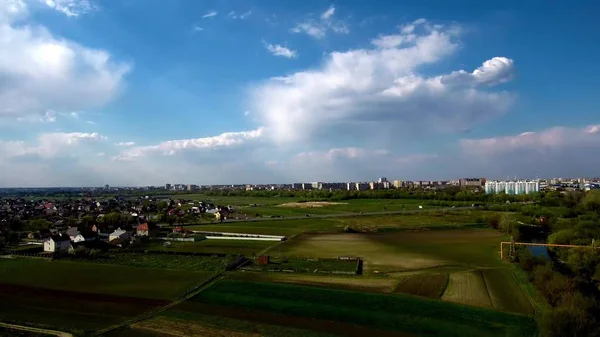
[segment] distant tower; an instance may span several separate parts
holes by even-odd
[[[167,183],[165,186],[166,191],[167,190],[171,190],[171,184]]]
[[[105,190],[108,190],[109,189],[109,185],[107,183],[104,187]]]

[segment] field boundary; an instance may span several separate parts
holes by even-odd
[[[31,332],[39,333],[56,336],[61,337],[73,337],[73,334],[66,332],[56,330],[52,330],[32,327],[12,324],[1,322],[0,323],[0,327],[16,330],[28,331]]]
[[[221,279],[222,279],[226,271],[222,271],[214,275],[208,279],[204,281],[199,285],[181,298],[170,303],[160,308],[153,310],[134,318],[121,323],[98,331],[93,334],[93,336],[100,336],[113,331],[141,321],[152,317],[163,312],[168,310],[173,307],[197,295],[204,290],[208,288],[215,283]]]
[[[538,307],[538,303],[535,302],[525,290],[521,282],[514,272],[511,268],[507,268],[515,280],[516,283],[518,284],[519,288],[528,300],[534,311],[534,314],[536,317],[541,310]]]

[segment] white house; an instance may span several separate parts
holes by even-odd
[[[44,241],[44,251],[49,252],[57,252],[66,251],[71,248],[71,240],[69,236],[65,234],[59,234],[53,235],[51,237]]]
[[[81,234],[78,234],[73,240],[74,243],[76,243],[88,241],[92,241],[96,239],[97,238],[93,236],[89,236],[85,237]]]
[[[109,234],[109,242],[115,239],[118,239],[125,240],[129,239],[131,235],[130,233],[126,231],[121,229],[118,229],[113,232]]]

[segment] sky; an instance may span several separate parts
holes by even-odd
[[[172,0],[0,0],[0,187],[91,186],[141,186],[171,184],[251,184],[323,181],[371,181],[383,176],[391,180],[433,180],[481,177],[491,179],[588,176],[600,176],[600,43],[600,1],[551,2],[525,1],[482,2],[429,0],[384,1]]]

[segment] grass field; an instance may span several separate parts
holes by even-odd
[[[205,201],[209,201],[216,204],[236,206],[239,213],[243,213],[252,216],[270,216],[272,215],[285,217],[290,216],[301,216],[307,213],[316,214],[325,214],[348,213],[393,211],[412,210],[418,210],[420,205],[424,208],[441,207],[434,205],[440,201],[433,201],[413,199],[357,199],[341,201],[336,201],[335,204],[307,208],[292,204],[303,200],[300,198],[290,198],[274,197],[270,198],[260,197],[215,197],[198,194],[187,194],[185,195],[175,195],[170,197],[175,198],[182,198],[188,200]],[[458,202],[448,201],[446,205],[463,206],[468,206],[472,202]]]
[[[88,263],[53,261],[19,258],[17,259],[0,259],[0,284],[20,285],[50,289],[111,295],[117,295],[157,299],[174,299],[180,297],[189,287],[210,276],[213,272],[170,270],[147,268],[133,268],[125,266]]]
[[[241,233],[274,235],[291,236],[302,232],[323,233],[342,232],[345,227],[349,226],[356,230],[389,232],[428,228],[429,229],[460,228],[466,226],[473,225],[478,221],[483,221],[497,212],[485,211],[431,211],[397,215],[348,217],[322,218],[312,218],[292,220],[272,220],[245,222],[237,222],[191,226],[185,227],[193,230],[218,231]]]
[[[219,271],[224,270],[229,263],[233,261],[234,256],[228,258],[222,257],[192,256],[157,254],[129,253],[114,253],[101,259],[95,259],[84,262],[91,263],[111,264],[135,267],[139,267],[182,270],[201,271]]]
[[[532,335],[536,332],[535,322],[530,317],[483,309],[417,297],[401,295],[389,295],[282,284],[223,280],[201,293],[192,300],[204,304],[230,307],[232,311],[243,309],[276,313],[280,315],[322,319],[377,329],[397,331],[424,336],[523,336]],[[274,325],[279,321],[280,316],[271,314]],[[194,303],[184,303],[192,311]]]
[[[448,301],[472,305],[492,308],[503,311],[516,312],[531,315],[535,313],[534,309],[528,299],[519,286],[514,277],[508,269],[504,268],[492,268],[467,272],[451,273],[449,281],[446,290],[442,297],[443,300]]]
[[[253,253],[257,253],[278,243],[277,241],[266,241],[244,240],[213,240],[210,239],[196,242],[177,242],[173,241],[169,247],[165,247],[162,242],[154,242],[146,246],[145,249],[152,250],[156,250],[182,252],[208,253],[219,254],[229,254],[233,255],[242,254],[246,256],[252,256]]]
[[[445,290],[448,283],[449,274],[445,273],[424,273],[422,274],[418,274],[401,278],[395,290],[395,292],[408,294],[432,298],[437,298],[441,297]]]
[[[449,230],[447,231],[410,231],[386,233],[371,233],[351,234],[347,233],[331,234],[302,234],[291,240],[283,243],[268,253],[275,255],[280,254],[287,256],[333,258],[341,256],[356,256],[364,259],[364,274],[377,274],[446,267],[456,267],[460,268],[488,266],[497,266],[501,264],[496,253],[498,244],[503,236],[494,230]]]
[[[499,310],[514,312],[518,312],[533,315],[535,312],[533,307],[526,296],[521,289],[509,269],[503,268],[495,268],[493,269],[487,269],[483,270],[483,275],[493,307]]]

